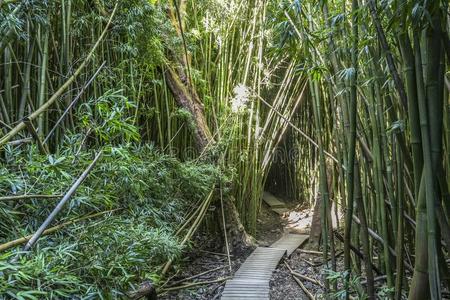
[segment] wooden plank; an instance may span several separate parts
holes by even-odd
[[[279,262],[286,252],[287,251],[284,249],[259,247],[254,250],[254,251],[241,266],[235,274],[234,278],[228,281],[225,286],[221,299],[226,300],[249,299],[254,299],[269,300],[269,284],[272,274]]]
[[[282,202],[272,194],[268,192],[264,191],[262,197],[263,201],[268,204],[271,208],[282,208],[286,207],[285,203]]]
[[[295,234],[290,233],[286,234],[273,244],[270,246],[274,248],[286,249],[287,253],[288,257],[289,256],[300,246],[308,239],[308,235],[300,234]]]

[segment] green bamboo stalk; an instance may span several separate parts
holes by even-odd
[[[430,216],[434,214],[434,201],[435,193],[433,184],[432,163],[429,134],[428,130],[428,118],[427,114],[425,86],[423,78],[421,49],[418,33],[414,31],[415,62],[416,60],[416,78],[418,94],[418,102],[422,140],[422,146],[424,162],[421,185],[422,195],[419,194],[417,213],[417,233],[416,241],[423,241],[420,243],[416,243],[416,259],[414,273],[409,294],[409,300],[422,299],[430,294],[432,299],[438,299],[437,291],[439,291],[438,272],[436,244],[434,226],[435,218],[430,219]],[[427,247],[422,247],[424,240],[427,240]],[[428,284],[429,288],[425,288]]]
[[[116,4],[107,25],[94,46],[92,48],[86,58],[76,70],[72,76],[47,100],[43,106],[41,106],[27,117],[31,120],[36,119],[39,115],[43,113],[54,103],[79,75],[90,60],[93,56],[95,51],[99,45],[101,41],[105,36],[108,28],[111,23],[114,16],[117,10],[118,4]],[[25,128],[25,122],[21,122],[17,125],[3,137],[0,140],[0,147],[9,141],[9,140],[23,129]]]
[[[346,299],[349,299],[349,282],[351,274],[350,244],[351,240],[351,231],[353,210],[354,190],[354,168],[356,153],[356,131],[357,109],[357,90],[358,68],[358,18],[357,14],[358,6],[358,0],[352,0],[352,36],[353,40],[351,52],[351,57],[353,72],[351,79],[350,90],[350,101],[349,114],[350,130],[348,138],[348,154],[347,177],[347,209],[345,217],[344,246],[344,267],[348,274],[345,280]]]
[[[365,271],[367,279],[367,291],[368,299],[372,300],[376,299],[375,295],[374,278],[373,274],[371,257],[369,237],[366,215],[366,211],[364,206],[363,199],[361,184],[360,168],[357,160],[355,166],[355,200],[357,207],[358,213],[361,223],[361,233],[362,245],[364,257],[364,261]]]
[[[8,123],[10,124],[12,120],[15,120],[14,116],[12,113],[16,111],[13,109],[12,82],[12,64],[11,51],[8,46],[4,51],[4,79],[5,101],[5,106],[8,117],[10,120]]]
[[[396,245],[396,270],[395,287],[395,291],[394,300],[402,300],[402,285],[404,278],[404,268],[403,261],[404,257],[403,254],[404,242],[403,207],[404,198],[403,191],[403,161],[400,146],[397,142],[396,147],[396,156],[397,160],[396,164],[397,186],[397,195],[396,200],[398,203],[398,223]]]
[[[321,208],[322,237],[323,253],[323,258],[327,265],[328,259],[328,242],[329,236],[328,232],[329,228],[328,220],[329,202],[329,195],[327,174],[325,157],[324,153],[322,137],[321,132],[323,132],[320,98],[318,85],[318,81],[310,81],[310,86],[311,96],[313,103],[313,107],[315,124],[317,137],[319,148],[320,190],[321,199],[322,203]],[[325,278],[325,284],[326,292],[328,292],[330,287],[327,278]]]
[[[41,32],[41,36],[43,40],[43,44],[41,48],[40,66],[41,66],[39,76],[39,80],[38,95],[39,93],[38,102],[38,107],[40,107],[44,104],[45,98],[47,94],[46,81],[47,68],[48,62],[48,42],[49,38],[48,29],[41,26],[39,28]],[[39,137],[43,137],[45,133],[44,122],[45,124],[45,119],[44,115],[40,115],[38,118]],[[38,42],[40,45],[40,38]]]

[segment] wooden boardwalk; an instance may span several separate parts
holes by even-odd
[[[269,300],[270,288],[269,284],[273,272],[281,259],[285,254],[289,255],[304,242],[308,239],[308,235],[294,234],[287,233],[270,247],[258,247],[247,259],[236,272],[233,279],[227,281],[221,299],[224,300],[236,300],[240,299],[247,300]]]
[[[262,195],[262,199],[271,209],[272,210],[280,215],[285,214],[283,213],[289,212],[289,210],[286,206],[285,203],[282,202],[272,194],[268,192],[264,191]]]
[[[273,248],[258,247],[246,260],[235,274],[233,279],[227,281],[221,298],[222,300],[237,299],[269,299],[269,284],[273,271],[282,257],[287,251],[283,249]]]
[[[309,238],[309,236],[304,234],[297,234],[287,233],[281,238],[269,247],[274,248],[285,249],[286,251],[287,256],[289,256],[299,247]]]

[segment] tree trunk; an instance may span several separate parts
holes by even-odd
[[[240,220],[239,214],[234,203],[233,197],[228,199],[224,199],[224,203],[226,215],[226,228],[229,239],[228,240],[230,251],[232,253],[238,254],[244,251],[249,247],[256,247],[256,240],[250,235],[246,231],[243,225]]]
[[[213,141],[213,139],[206,120],[203,107],[199,98],[193,88],[188,88],[181,80],[182,76],[181,76],[169,67],[166,71],[165,74],[166,81],[178,105],[191,113],[195,128],[193,128],[196,148],[201,152],[205,149],[208,144]]]

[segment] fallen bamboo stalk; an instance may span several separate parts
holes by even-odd
[[[318,281],[314,279],[301,274],[294,271],[292,272],[291,273],[291,274],[302,279],[310,282],[319,286],[323,288],[324,287],[323,284],[322,284]]]
[[[213,255],[224,256],[229,256],[225,253],[221,253],[204,250],[200,249],[197,251],[202,252]],[[233,257],[232,253],[231,255],[230,253],[230,257]]]
[[[100,157],[103,151],[100,151],[95,157],[94,159],[81,175],[70,188],[54,209],[33,235],[30,239],[25,246],[23,250],[28,251],[37,241],[42,234],[54,219],[59,212],[60,212],[67,201],[68,201],[85,179],[93,168]]]
[[[34,140],[30,137],[26,138],[25,138],[12,141],[8,142],[7,144],[11,146],[17,146],[23,144],[32,142]]]
[[[163,284],[159,287],[159,289],[163,289],[172,279],[176,277],[181,270],[179,268],[174,274],[167,278]]]
[[[317,255],[321,255],[322,257],[323,253],[324,252],[311,250],[298,249],[298,251],[300,251],[302,253]]]
[[[204,285],[209,284],[223,282],[227,280],[233,278],[229,276],[228,277],[220,278],[215,280],[198,282],[194,282],[180,286],[167,288],[161,291],[161,294],[168,293],[166,292],[174,291],[178,290],[192,287],[200,285]]]
[[[345,251],[340,251],[336,253],[334,258],[336,259],[337,258],[343,254],[344,252]],[[316,265],[319,266],[320,266],[324,264],[329,262],[331,260],[331,256],[327,261],[323,261],[319,264]]]
[[[110,210],[92,214],[87,215],[83,217],[62,223],[45,230],[42,234],[43,235],[48,235],[53,233],[64,227],[78,222],[96,217],[109,213],[111,213],[122,209],[112,209],[114,210]],[[0,251],[3,251],[11,248],[25,243],[30,240],[33,235],[27,235],[27,236],[8,242],[0,245]]]
[[[289,270],[293,278],[304,292],[310,300],[315,300],[315,296],[309,291],[297,277],[293,274],[294,272],[287,262],[285,261],[284,263]]]
[[[187,281],[197,278],[210,273],[227,267],[228,266],[221,266],[219,267],[205,271],[201,273],[188,277],[174,282],[169,285],[168,284],[168,288],[170,288],[176,285],[184,282]]]
[[[108,21],[108,22],[100,36],[88,54],[86,58],[76,70],[71,77],[68,78],[65,82],[45,103],[32,113],[28,117],[28,119],[33,120],[46,111],[52,105],[56,102],[63,93],[76,79],[81,73],[91,59],[94,55],[95,51],[98,47],[108,31],[118,7],[119,2],[116,2],[115,6]],[[26,127],[25,123],[22,121],[18,124],[4,136],[0,140],[0,146],[5,144],[13,137]]]
[[[308,290],[298,278],[293,275],[292,276],[293,278],[304,292],[310,300],[315,300],[315,298],[313,294]]]
[[[16,201],[20,200],[37,199],[46,199],[59,198],[63,196],[64,195],[57,194],[59,195],[49,195],[31,194],[28,194],[24,195],[17,195],[0,197],[0,202],[3,201]]]
[[[314,263],[307,260],[308,259],[300,258],[310,266],[316,268],[314,267],[318,267],[322,265],[323,264],[322,262],[318,263]]]
[[[286,260],[284,263],[289,270],[291,274],[296,276],[300,278],[311,282],[312,283],[317,285],[323,288],[324,287],[323,284],[316,280],[312,278],[306,276],[294,271],[293,270],[287,263]]]

